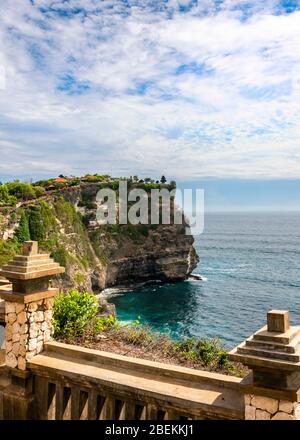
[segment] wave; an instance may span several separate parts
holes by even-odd
[[[132,291],[138,290],[142,288],[147,285],[155,284],[157,285],[161,284],[161,280],[147,280],[149,281],[134,284],[126,286],[119,286],[108,288],[105,289],[98,294],[98,296],[101,296],[105,298],[109,297],[113,297],[122,295],[125,293]],[[160,287],[162,286],[157,286]]]
[[[191,278],[189,278],[185,281],[197,282],[202,281],[206,282],[208,279],[208,278],[199,273],[192,273],[192,275],[198,276],[202,278],[198,280]]]

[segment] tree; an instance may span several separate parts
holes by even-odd
[[[42,196],[43,194],[44,196],[45,190],[42,186],[36,186],[35,188],[34,186],[35,197],[37,198]]]
[[[7,183],[7,187],[10,195],[17,197],[19,199],[27,200],[35,198],[35,194],[33,186],[29,184],[22,183],[18,181],[14,181],[14,182]]]
[[[138,176],[136,175],[133,176],[133,181],[137,183],[139,180]]]
[[[147,184],[151,183],[151,178],[149,177],[145,177],[144,180],[145,183]]]
[[[16,204],[17,200],[18,199],[14,196],[10,195],[8,187],[6,184],[0,186],[0,205],[12,205]]]
[[[167,181],[166,177],[164,175],[160,178],[162,179],[160,180],[162,184],[165,184]]]
[[[31,240],[30,239],[29,222],[28,217],[25,211],[23,209],[22,212],[19,225],[15,233],[15,237],[19,243],[23,243],[25,241]]]

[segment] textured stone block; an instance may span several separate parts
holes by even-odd
[[[26,323],[24,324],[20,327],[20,334],[23,335],[27,333],[28,333],[28,326]]]
[[[53,308],[54,300],[54,298],[48,298],[44,300],[44,304],[46,309],[48,309],[48,310]]]
[[[248,420],[255,420],[256,412],[256,408],[252,406],[248,405],[246,405],[245,408],[245,419]]]
[[[256,412],[256,420],[270,420],[271,418],[271,414],[266,411],[257,409]]]
[[[36,351],[34,350],[32,351],[28,351],[26,354],[26,360],[30,360],[31,359],[36,355]]]
[[[252,405],[259,409],[265,410],[271,414],[275,414],[278,410],[278,400],[267,397],[259,396],[254,396],[252,400]]]
[[[5,347],[6,353],[9,353],[12,349],[12,345],[13,345],[11,341],[6,341],[5,343]]]
[[[30,327],[29,333],[29,337],[32,339],[33,339],[37,338],[38,334],[38,331],[34,330],[33,331]]]
[[[293,406],[294,406],[294,410],[293,412],[295,416],[296,419],[299,420],[300,420],[300,404],[295,402]]]
[[[5,305],[5,313],[7,314],[11,313],[15,313],[16,312],[15,303],[6,302]]]
[[[12,341],[13,343],[16,342],[20,341],[20,334],[18,333],[14,333],[12,336]]]
[[[24,304],[20,304],[16,303],[15,305],[16,313],[19,314],[21,312],[25,310],[25,308]]]
[[[11,368],[16,368],[18,363],[17,360],[16,356],[11,352],[7,354],[6,355],[6,365]]]
[[[44,313],[41,311],[37,311],[34,318],[34,322],[43,322],[44,320]]]
[[[25,334],[21,334],[20,337],[20,344],[24,346],[25,346],[26,342],[27,344],[28,339],[28,335],[27,333]]]
[[[284,400],[280,400],[279,405],[279,411],[282,411],[288,413],[292,413],[292,412],[294,408],[293,402]]]
[[[37,347],[37,339],[30,339],[29,342],[28,347],[29,351],[32,351],[36,349]]]
[[[12,328],[13,334],[18,333],[20,333],[20,326],[18,322],[15,322],[12,326]]]
[[[48,325],[47,322],[44,321],[41,325],[41,329],[43,332],[47,330],[48,329]]]
[[[20,345],[19,342],[17,342],[13,344],[12,348],[12,352],[17,356],[19,355],[19,349]]]
[[[46,321],[50,321],[52,320],[52,316],[53,316],[52,310],[46,310],[44,313],[45,322]]]
[[[251,395],[246,394],[244,397],[244,401],[245,405],[250,405],[251,403]]]
[[[26,351],[25,346],[20,345],[19,351],[19,355],[25,358],[26,354]]]
[[[289,328],[289,315],[288,311],[272,310],[271,311],[267,313],[267,327],[269,332],[274,332],[285,333]]]
[[[12,324],[17,320],[17,316],[16,313],[10,313],[6,315],[6,322],[10,324]]]
[[[284,412],[277,412],[272,418],[272,420],[296,420],[295,416],[291,415],[293,414],[288,414]]]
[[[38,306],[36,302],[31,302],[33,303],[29,303],[27,306],[27,310],[30,312],[35,312],[38,308]]]
[[[22,253],[24,256],[28,256],[37,255],[38,253],[38,242],[36,241],[27,241],[23,243],[23,248]]]
[[[43,341],[37,341],[36,350],[37,354],[41,352],[42,352],[43,348]]]
[[[51,334],[50,330],[48,330],[44,332],[44,342],[49,342],[51,338]]]
[[[24,357],[23,356],[19,356],[18,359],[18,369],[22,370],[26,370],[26,361]]]
[[[20,312],[17,316],[17,321],[20,325],[24,324],[27,320],[27,317],[25,312],[24,311]]]
[[[5,339],[6,341],[10,341],[12,338],[13,333],[12,326],[13,325],[7,324],[5,328]]]

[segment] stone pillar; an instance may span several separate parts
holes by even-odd
[[[26,371],[27,361],[42,351],[45,342],[49,341],[53,332],[52,321],[52,312],[54,297],[59,291],[55,288],[49,288],[49,281],[52,276],[64,272],[64,268],[61,267],[50,258],[48,254],[39,254],[37,242],[29,241],[24,243],[22,255],[14,258],[12,262],[2,268],[0,274],[8,279],[12,284],[12,288],[8,290],[0,290],[0,296],[5,302],[5,350],[6,366],[11,369],[12,385],[3,393],[7,403],[3,409],[7,411],[6,418],[28,418],[32,400],[31,391],[32,382],[30,372]]]
[[[246,380],[248,390],[245,396],[245,419],[252,420],[300,420],[300,405],[299,401],[300,377],[300,326],[290,326],[288,311],[272,310],[267,315],[267,325],[258,331],[237,347],[230,352],[229,356],[231,360],[242,363],[252,370]]]
[[[24,297],[24,302],[20,303],[15,300],[11,302],[6,300],[5,308],[6,316],[5,339],[6,365],[11,368],[17,368],[21,370],[26,370],[26,361],[38,354],[43,350],[43,344],[51,339],[52,331],[52,315],[53,297],[43,298],[34,301],[26,302],[26,297]],[[56,294],[56,288],[50,292],[51,296]]]
[[[300,420],[300,405],[297,401],[285,400],[287,399],[271,398],[266,396],[262,396],[257,394],[245,394],[245,419],[248,420]]]

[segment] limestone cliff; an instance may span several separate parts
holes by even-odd
[[[96,221],[97,204],[95,198],[99,185],[89,184],[51,194],[35,201],[25,203],[20,206],[0,211],[0,266],[17,252],[21,242],[27,239],[38,240],[41,248],[51,253],[55,260],[66,267],[66,273],[54,282],[65,289],[73,287],[101,290],[107,287],[133,284],[152,280],[175,281],[186,279],[197,265],[198,257],[193,246],[193,237],[185,234],[185,225],[111,225],[99,226]]]

